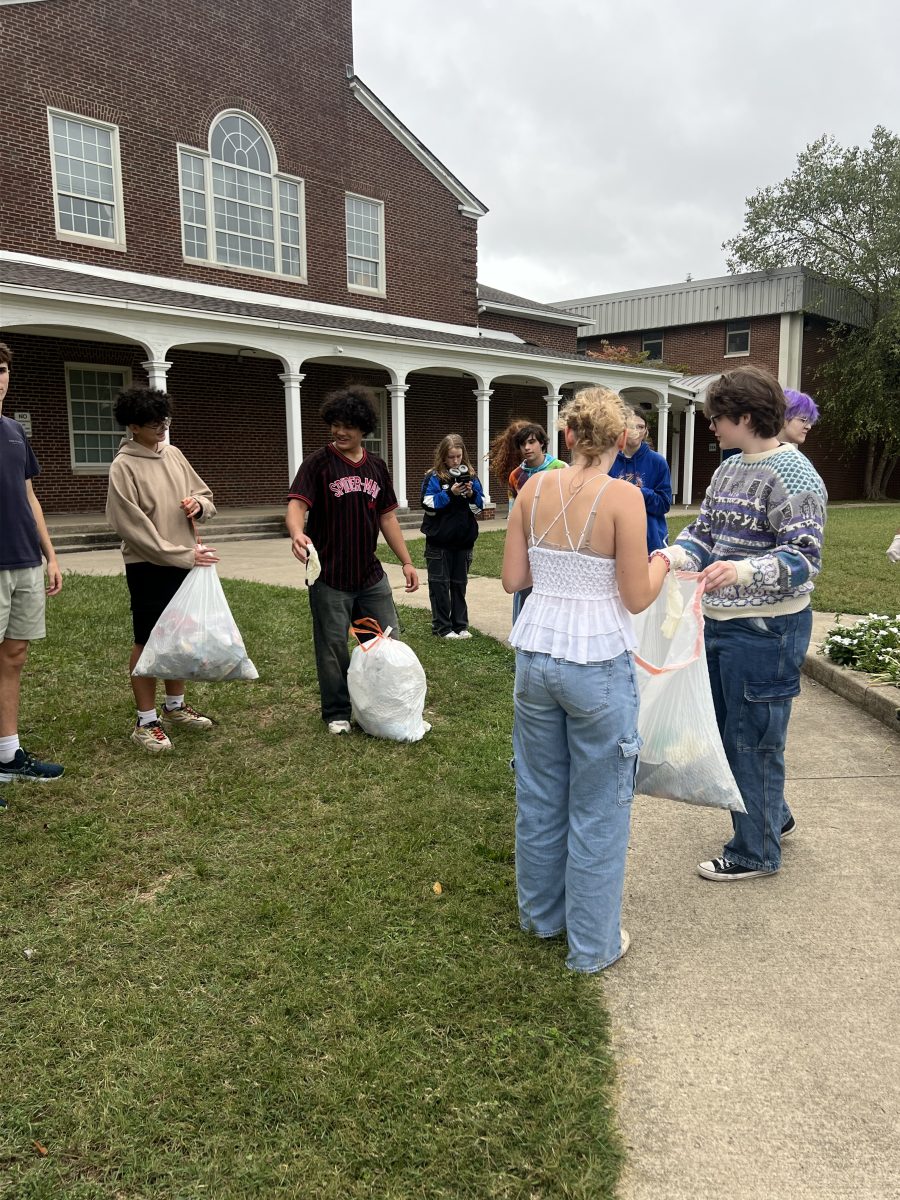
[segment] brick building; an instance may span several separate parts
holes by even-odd
[[[516,414],[553,424],[561,398],[576,386],[597,382],[622,389],[640,379],[668,396],[669,372],[595,365],[576,355],[577,316],[477,284],[477,228],[487,209],[354,74],[350,0],[271,0],[263,5],[193,0],[3,0],[0,27],[3,202],[0,206],[0,336],[16,355],[6,413],[22,416],[44,471],[35,485],[46,511],[91,512],[104,507],[107,468],[121,436],[111,418],[111,401],[121,386],[146,381],[171,392],[177,409],[171,433],[224,505],[280,504],[299,461],[328,437],[317,411],[326,392],[355,381],[375,387],[382,419],[369,445],[391,465],[401,506],[418,503],[419,483],[443,434],[457,430],[483,465],[489,439]],[[498,481],[488,479],[488,490],[505,499]]]
[[[687,404],[668,404],[680,389],[670,385],[669,399],[649,390],[643,404],[657,409],[660,435],[658,449],[670,459],[677,498],[682,502],[701,496],[720,460],[719,447],[709,433],[701,411],[705,388],[711,378],[745,363],[768,368],[784,386],[816,395],[816,371],[829,352],[828,329],[836,320],[853,325],[863,320],[858,297],[803,267],[692,281],[663,287],[559,301],[555,307],[583,316],[578,345],[586,349],[598,348],[603,340],[638,353],[646,350],[652,359],[685,373],[677,382],[690,396]],[[803,448],[823,477],[832,500],[849,500],[862,498],[864,450],[850,450],[814,426]],[[692,454],[685,454],[681,444],[694,447]],[[672,421],[665,420],[671,406]]]

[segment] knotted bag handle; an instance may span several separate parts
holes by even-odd
[[[383,631],[378,621],[370,617],[365,617],[359,619],[350,626],[350,632],[357,641],[361,649],[366,652],[375,647],[380,639],[388,638],[393,628],[389,626]],[[369,635],[366,641],[362,640],[360,635]]]

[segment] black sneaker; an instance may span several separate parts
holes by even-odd
[[[792,834],[796,828],[796,823],[795,819],[792,815],[782,827],[780,835],[782,839]]]
[[[698,865],[698,873],[705,879],[721,882],[734,882],[759,877],[776,873],[746,867],[723,858],[716,858]]]
[[[64,767],[58,764],[39,761],[30,753],[20,748],[12,760],[6,763],[0,762],[0,782],[26,781],[33,782],[48,782],[58,779],[64,773]]]

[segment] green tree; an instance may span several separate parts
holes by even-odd
[[[781,183],[761,189],[747,200],[743,231],[724,245],[730,270],[769,270],[796,264],[807,266],[847,289],[849,299],[856,297],[854,322],[831,328],[833,356],[817,375],[824,421],[851,445],[865,444],[867,452],[865,495],[870,498],[881,498],[900,455],[900,319],[900,138],[879,125],[867,146],[844,148],[831,136],[823,136],[800,153],[794,173]]]

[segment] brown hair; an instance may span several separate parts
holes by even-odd
[[[12,352],[8,346],[4,343],[0,342],[0,363],[10,364],[12,360]]]
[[[470,473],[475,474],[461,435],[454,433],[450,433],[443,438],[436,448],[433,465],[433,470],[436,475],[445,480],[449,479],[446,458],[450,449],[460,449],[462,453],[462,463],[468,467]]]
[[[705,416],[711,420],[725,416],[736,424],[744,413],[748,414],[750,429],[760,438],[773,438],[779,434],[785,422],[786,403],[784,393],[776,378],[769,371],[753,366],[744,366],[724,374],[709,386],[704,406]]]
[[[491,441],[488,454],[488,461],[490,470],[502,484],[506,485],[510,475],[514,468],[520,464],[521,458],[515,438],[517,433],[529,423],[525,418],[516,418],[511,421],[508,427],[495,436]]]

